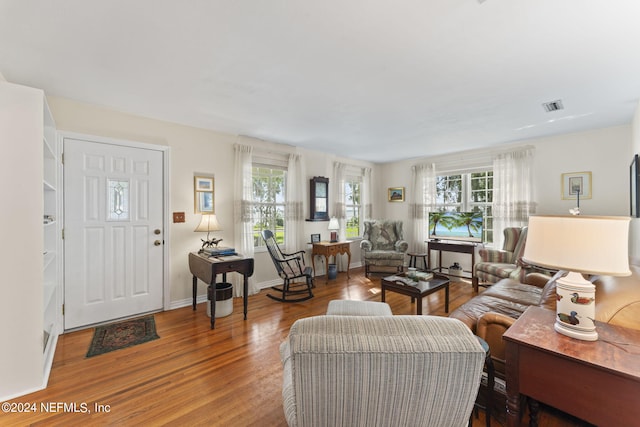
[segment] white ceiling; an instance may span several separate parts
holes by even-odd
[[[46,93],[153,118],[319,150],[375,162],[446,153],[543,136],[630,123],[640,95],[640,0],[307,0],[0,0],[0,71],[8,81],[43,88]],[[541,103],[561,99],[566,109],[546,114]]]

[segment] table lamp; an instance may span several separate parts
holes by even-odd
[[[331,231],[331,235],[330,242],[334,243],[338,241],[338,234],[337,232],[340,228],[338,220],[336,217],[332,217],[329,222],[328,229],[329,230]]]
[[[628,234],[630,217],[584,216],[531,216],[529,220],[528,233],[523,260],[528,263],[552,269],[568,271],[567,275],[556,280],[557,314],[554,329],[560,333],[579,340],[594,341],[598,338],[595,326],[595,286],[583,277],[581,273],[593,275],[626,276],[631,274],[628,262]]]
[[[216,246],[224,239],[210,239],[209,233],[212,231],[221,231],[221,228],[218,222],[215,214],[203,214],[201,221],[194,231],[195,232],[207,232],[207,236],[206,240],[202,239],[203,244],[201,249],[204,249],[208,247]]]

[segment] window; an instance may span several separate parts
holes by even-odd
[[[476,212],[482,212],[484,220],[483,237],[483,241],[487,243],[493,242],[493,220],[492,211],[493,189],[493,171],[482,171],[462,174],[442,176],[437,176],[436,187],[437,196],[436,203],[439,211]]]
[[[286,169],[273,166],[254,165],[252,171],[253,202],[252,207],[253,229],[254,244],[255,248],[264,247],[264,242],[261,236],[261,232],[266,229],[272,230],[279,245],[284,243],[285,227],[286,178]]]
[[[360,226],[361,210],[361,177],[348,177],[345,181],[345,203],[346,225],[346,238],[351,239],[358,238],[361,234]]]

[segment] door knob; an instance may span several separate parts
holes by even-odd
[[[159,229],[155,229],[154,232],[154,234],[158,235],[161,234],[161,230]]]
[[[159,240],[155,240],[154,243],[155,246],[159,246],[163,243]]]

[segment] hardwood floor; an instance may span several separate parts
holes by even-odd
[[[30,414],[0,413],[0,425],[37,425],[58,426],[105,425],[132,426],[136,425],[286,426],[281,401],[282,370],[278,350],[292,323],[299,318],[324,314],[329,301],[335,299],[380,300],[380,274],[366,279],[361,269],[355,269],[348,280],[342,272],[336,281],[325,284],[323,278],[316,278],[315,297],[308,301],[287,304],[276,302],[266,297],[267,289],[249,298],[248,320],[242,320],[242,298],[234,298],[234,311],[230,316],[217,319],[215,330],[210,330],[205,305],[201,303],[195,313],[190,307],[155,314],[156,326],[160,339],[125,349],[90,358],[85,358],[93,333],[93,329],[64,334],[59,339],[48,388],[12,401],[32,405]],[[453,282],[450,293],[450,311],[466,301],[473,295],[470,283]],[[577,426],[581,424],[543,408],[539,418],[540,427]],[[395,314],[415,314],[415,309],[407,296],[387,292],[387,301]],[[436,292],[423,300],[423,313],[444,316],[444,292]],[[473,426],[485,426],[484,415],[481,410],[479,417],[473,421]],[[496,419],[492,425],[501,425]]]

